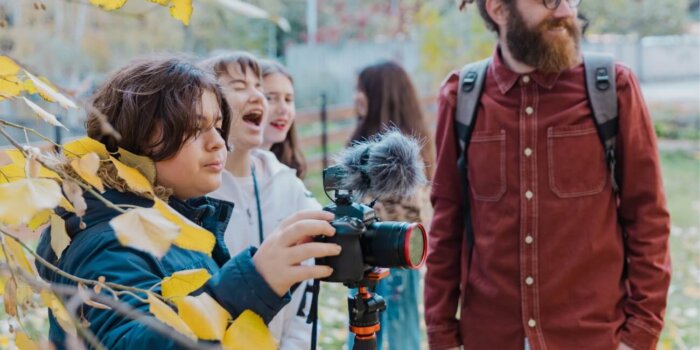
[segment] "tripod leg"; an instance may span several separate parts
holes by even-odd
[[[375,333],[370,336],[363,336],[355,335],[353,350],[377,350],[377,339]]]

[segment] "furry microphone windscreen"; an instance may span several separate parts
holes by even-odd
[[[344,168],[346,175],[343,180],[343,188],[352,189],[361,197],[366,195],[376,199],[387,196],[411,196],[417,187],[426,183],[424,172],[424,166],[420,156],[421,147],[419,141],[414,138],[405,136],[396,130],[390,130],[366,141],[358,142],[341,152],[336,158],[336,162]]]

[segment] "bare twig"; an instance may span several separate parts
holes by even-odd
[[[75,293],[68,300],[64,305],[69,315],[72,315],[71,320],[81,337],[85,340],[90,344],[92,348],[100,350],[107,350],[106,348],[100,341],[92,331],[90,331],[84,327],[80,321],[80,319],[77,315],[78,309],[83,303],[83,299],[80,295],[80,293]]]
[[[4,180],[9,182],[10,180],[10,179],[7,175],[6,173],[1,170],[0,171],[0,175],[1,175],[6,179]]]
[[[0,133],[16,148],[26,154],[23,146],[20,144],[9,135],[4,129],[4,127],[0,127]]]
[[[0,125],[3,125],[18,129],[24,130],[25,132],[29,132],[35,135],[43,140],[48,142],[52,144],[53,146],[57,147],[61,147],[60,145],[56,143],[50,138],[45,136],[39,132],[32,128],[27,127],[14,123],[10,122],[6,120],[0,119]]]

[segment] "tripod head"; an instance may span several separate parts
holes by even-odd
[[[357,282],[345,283],[350,288],[357,288],[357,293],[353,296],[348,296],[349,328],[351,332],[355,334],[353,350],[377,350],[377,340],[376,333],[381,329],[379,314],[387,308],[384,299],[373,291],[378,281],[389,275],[389,269],[374,267],[364,273],[363,279]]]

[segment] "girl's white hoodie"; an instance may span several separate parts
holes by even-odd
[[[270,235],[283,219],[301,210],[313,209],[318,210],[322,208],[306,188],[301,180],[296,177],[294,170],[279,162],[275,155],[268,151],[256,149],[251,152],[252,163],[255,168],[255,178],[257,182],[263,227],[263,237]],[[246,177],[235,177],[225,170],[222,177],[222,184],[218,190],[210,194],[211,197],[233,202],[235,206],[224,236],[224,240],[230,253],[234,255],[250,246],[260,247],[257,206],[252,174]],[[298,286],[293,292],[291,301],[273,319],[268,326],[272,334],[279,342],[279,348],[285,350],[310,349],[311,325],[306,322],[311,303],[311,281],[306,281]],[[303,264],[314,264],[312,259]]]

